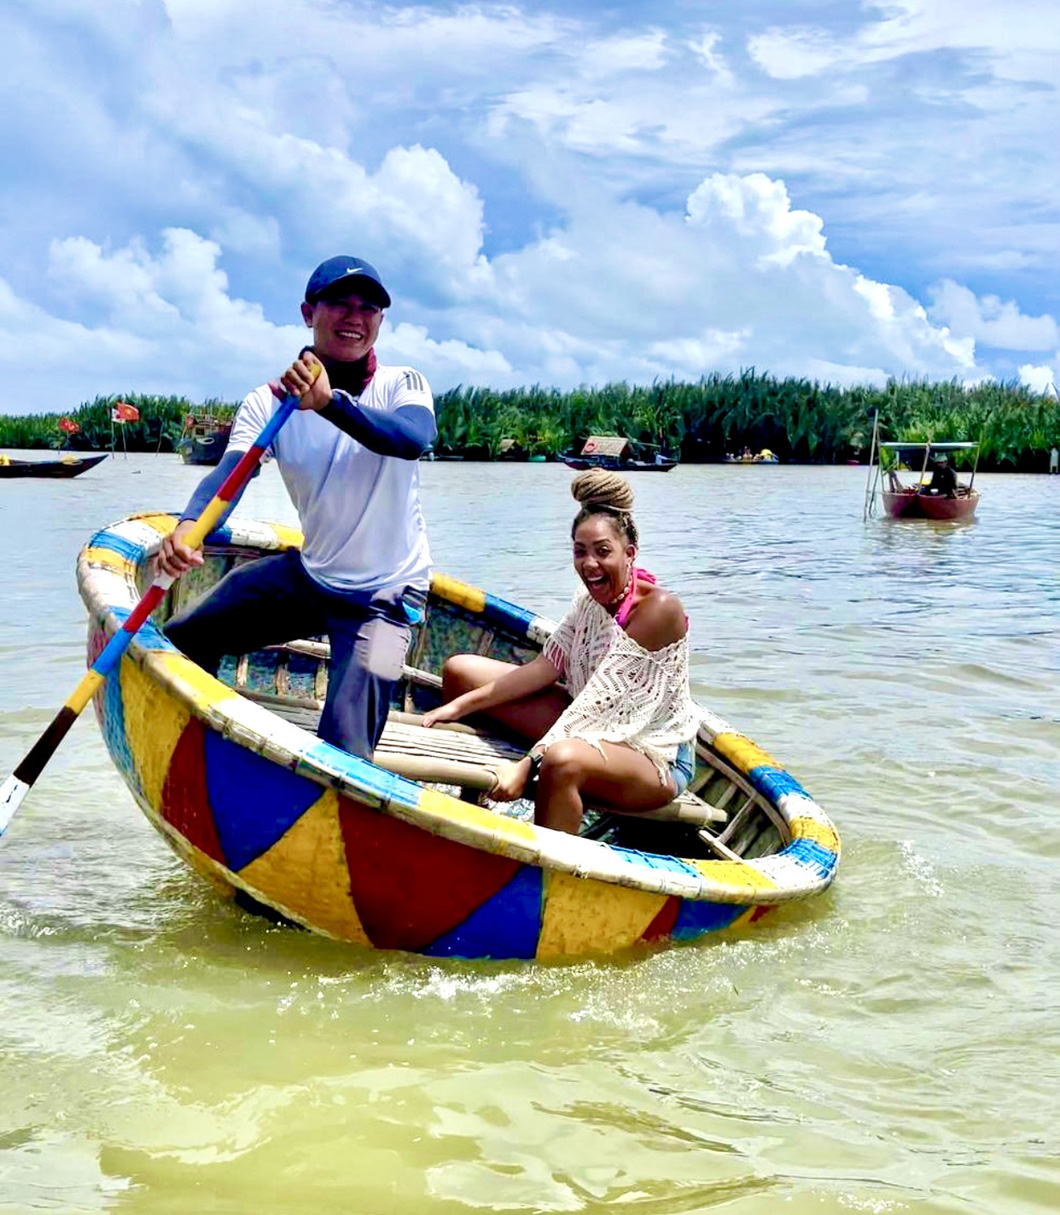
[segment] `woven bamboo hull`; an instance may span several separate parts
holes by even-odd
[[[144,813],[182,858],[228,896],[241,895],[298,924],[344,941],[439,956],[545,959],[609,953],[645,942],[692,939],[756,919],[771,906],[818,893],[832,883],[840,845],[829,819],[800,785],[760,748],[706,710],[700,733],[696,783],[705,797],[740,802],[720,858],[665,851],[667,840],[698,839],[688,826],[627,821],[639,832],[637,848],[545,830],[419,783],[331,747],[269,705],[319,704],[321,672],[276,665],[274,654],[244,659],[229,674],[241,692],[205,673],[168,644],[156,625],[236,563],[297,544],[301,537],[277,525],[242,523],[211,536],[205,567],[178,583],[96,697],[96,711],[110,755]],[[435,678],[449,652],[472,650],[518,661],[538,651],[552,623],[451,578],[435,575],[425,624],[415,640],[410,662],[424,677],[404,683],[396,708],[421,712],[438,698]],[[78,581],[89,615],[89,661],[93,660],[150,580],[150,557],[176,520],[169,515],[145,515],[121,521],[92,537],[79,556]]]

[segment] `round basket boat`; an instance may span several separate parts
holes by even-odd
[[[833,881],[840,853],[836,830],[808,793],[763,750],[706,709],[698,736],[696,773],[687,795],[651,816],[620,815],[605,807],[592,808],[578,837],[534,826],[525,803],[494,807],[483,802],[490,764],[523,750],[512,741],[464,726],[423,730],[417,716],[439,702],[441,665],[451,653],[471,651],[520,662],[539,652],[553,622],[447,576],[434,575],[425,621],[416,634],[374,763],[322,742],[313,732],[327,688],[327,640],[309,637],[226,660],[215,679],[176,650],[159,628],[235,565],[300,544],[300,534],[278,525],[237,520],[208,538],[205,564],[177,582],[96,696],[95,707],[109,753],[144,813],[185,862],[242,905],[347,942],[436,956],[551,959],[610,953],[646,942],[687,941],[758,918],[771,906],[820,893]],[[166,513],[130,516],[94,535],[78,556],[78,586],[89,613],[88,656],[92,662],[152,581],[151,557],[177,520]]]

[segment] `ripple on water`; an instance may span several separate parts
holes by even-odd
[[[1056,677],[1060,669],[1060,536],[1050,520],[1060,479],[983,477],[983,506],[971,527],[862,525],[863,469],[768,469],[685,468],[636,486],[644,562],[680,593],[690,614],[696,694],[789,767],[837,821],[845,846],[839,881],[824,897],[775,911],[752,929],[707,944],[555,966],[444,962],[357,950],[255,920],[221,901],[184,869],[137,813],[85,715],[28,799],[5,842],[0,871],[1,1159],[5,1201],[26,1208],[187,1212],[211,1197],[216,1210],[285,1212],[594,1211],[620,1204],[653,1215],[707,1211],[1009,1213],[1060,1208],[1055,1071],[1059,992]],[[128,460],[152,475],[150,504],[116,461],[81,500],[33,489],[31,561],[24,536],[0,536],[6,570],[20,568],[18,616],[0,621],[0,741],[8,755],[23,755],[83,669],[83,616],[70,576],[78,545],[103,522],[143,505],[181,505],[199,477],[194,468]],[[434,465],[422,469],[436,560],[446,570],[557,618],[570,600],[568,473],[556,467]],[[240,507],[248,515],[292,521],[275,469],[265,469]],[[501,500],[521,504],[516,526],[481,508]],[[18,622],[44,620],[36,648]]]

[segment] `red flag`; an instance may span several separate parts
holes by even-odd
[[[60,417],[58,425],[61,430],[70,435],[80,432],[81,428],[80,424],[67,416]]]
[[[112,420],[116,422],[137,421],[140,416],[138,408],[126,402],[118,400],[112,410]]]

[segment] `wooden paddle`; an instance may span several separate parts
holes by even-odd
[[[118,664],[131,641],[177,578],[160,572],[119,630],[114,633],[99,656],[24,759],[0,787],[0,838],[4,834],[12,818],[37,778],[79,715]],[[281,428],[298,408],[300,397],[291,394],[283,397],[269,421],[206,506],[184,538],[189,548],[198,549],[229,507],[234,497],[250,477],[265,452]]]

